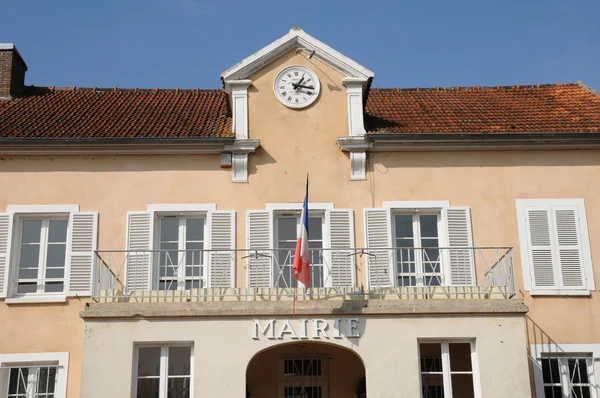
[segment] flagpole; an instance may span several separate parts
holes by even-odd
[[[308,248],[308,193],[309,175],[307,172],[306,183],[306,191],[302,209],[298,231],[298,240],[296,246],[293,266],[294,270],[295,278],[303,283],[304,286],[310,286],[310,271],[309,267],[310,261],[310,256]],[[293,316],[296,317],[296,297],[298,288],[294,280],[293,293]],[[308,275],[308,280],[306,280],[304,275]],[[298,274],[302,274],[300,278]],[[306,255],[305,259],[302,258]]]

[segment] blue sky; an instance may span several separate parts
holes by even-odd
[[[375,72],[374,87],[411,87],[532,84],[581,81],[600,91],[600,0],[343,0],[255,0],[208,1],[204,0],[4,0],[1,7],[0,42],[14,42],[29,65],[27,84],[88,87],[197,88],[217,88],[221,86],[219,76],[222,71],[283,35],[294,25],[299,25],[307,32]]]

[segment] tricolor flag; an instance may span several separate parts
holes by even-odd
[[[309,234],[308,229],[308,177],[307,175],[306,190],[306,194],[304,200],[301,218],[301,224],[298,233],[298,237],[293,265],[295,277],[297,280],[303,283],[305,287],[310,287],[310,261],[308,245]]]

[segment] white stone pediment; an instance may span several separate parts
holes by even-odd
[[[229,81],[246,79],[266,65],[272,62],[289,51],[295,49],[304,49],[316,59],[317,59],[348,77],[362,79],[366,80],[374,77],[374,73],[368,69],[318,40],[305,32],[300,27],[293,27],[286,35],[277,40],[251,55],[222,73],[221,78],[226,83]]]

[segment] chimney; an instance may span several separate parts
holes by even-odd
[[[25,74],[27,70],[27,66],[13,43],[0,43],[0,100],[10,100],[18,97],[21,93],[25,85]]]

